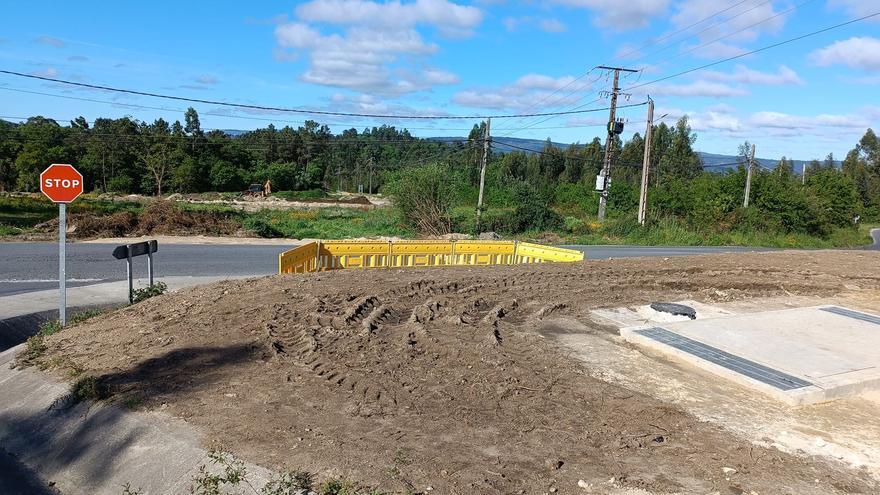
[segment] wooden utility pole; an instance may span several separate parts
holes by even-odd
[[[752,145],[748,165],[743,206],[743,207],[748,208],[750,200],[750,194],[751,184],[754,166],[754,162],[756,147],[753,143]]]
[[[372,194],[372,190],[373,190],[372,186],[373,174],[373,157],[371,154],[369,161],[369,165],[368,194]]]
[[[619,82],[619,75],[621,71],[633,73],[639,71],[617,67],[598,66],[599,69],[614,70],[613,84],[611,96],[610,112],[603,167],[600,173],[600,178],[596,185],[602,185],[600,196],[598,214],[598,218],[599,222],[603,222],[606,215],[606,206],[610,183],[611,158],[613,153],[614,139],[622,130],[622,124],[619,128],[616,119],[616,114],[617,98],[620,93]]]
[[[478,202],[476,214],[476,233],[478,237],[481,232],[481,217],[483,206],[483,201],[485,177],[487,165],[490,142],[490,133],[491,119],[487,119],[483,140],[483,152],[481,162],[480,182],[479,189]]]
[[[645,149],[644,154],[639,206],[638,215],[639,224],[644,225],[646,216],[647,191],[650,168],[653,126],[654,104],[653,100],[648,97],[648,107],[647,126],[644,144]]]

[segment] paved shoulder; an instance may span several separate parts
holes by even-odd
[[[7,495],[58,495],[60,492],[50,487],[38,477],[35,473],[5,451],[0,448],[0,493]]]

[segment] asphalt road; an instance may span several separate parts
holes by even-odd
[[[282,246],[162,244],[154,257],[154,275],[158,278],[165,276],[255,276],[277,273],[277,254],[289,248]],[[0,243],[0,296],[56,288],[58,281],[58,244],[50,242],[29,242],[25,243]],[[69,287],[126,279],[126,263],[111,256],[114,245],[105,244],[69,243],[66,248],[67,256],[67,278]],[[145,277],[147,273],[147,257],[143,256],[133,259],[135,277]]]
[[[154,257],[155,276],[256,276],[277,273],[277,255],[288,248],[284,246],[162,244]],[[55,242],[30,242],[26,243],[0,243],[0,296],[57,288],[57,264],[58,248]],[[111,257],[113,245],[99,244],[69,243],[67,247],[67,272],[68,286],[72,287],[126,279],[125,262]],[[655,256],[662,257],[711,253],[754,251],[750,248],[724,247],[647,247],[625,246],[568,246],[585,251],[588,259],[605,259],[611,257]],[[136,277],[146,276],[146,256],[134,259]]]

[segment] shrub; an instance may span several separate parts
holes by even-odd
[[[450,210],[456,202],[462,181],[459,175],[447,167],[437,164],[430,164],[423,167],[411,167],[387,175],[383,191],[392,198],[394,205],[399,211],[407,223],[421,233],[429,235],[442,235],[451,232]]]
[[[546,190],[540,190],[529,184],[522,182],[515,186],[514,195],[517,205],[514,211],[505,227],[510,233],[519,233],[531,230],[554,230],[563,226],[563,218],[550,208],[551,196]]]

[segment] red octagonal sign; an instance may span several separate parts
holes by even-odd
[[[69,203],[75,200],[83,191],[83,176],[72,165],[66,164],[53,164],[40,174],[40,183],[41,191],[52,201],[56,203]]]

